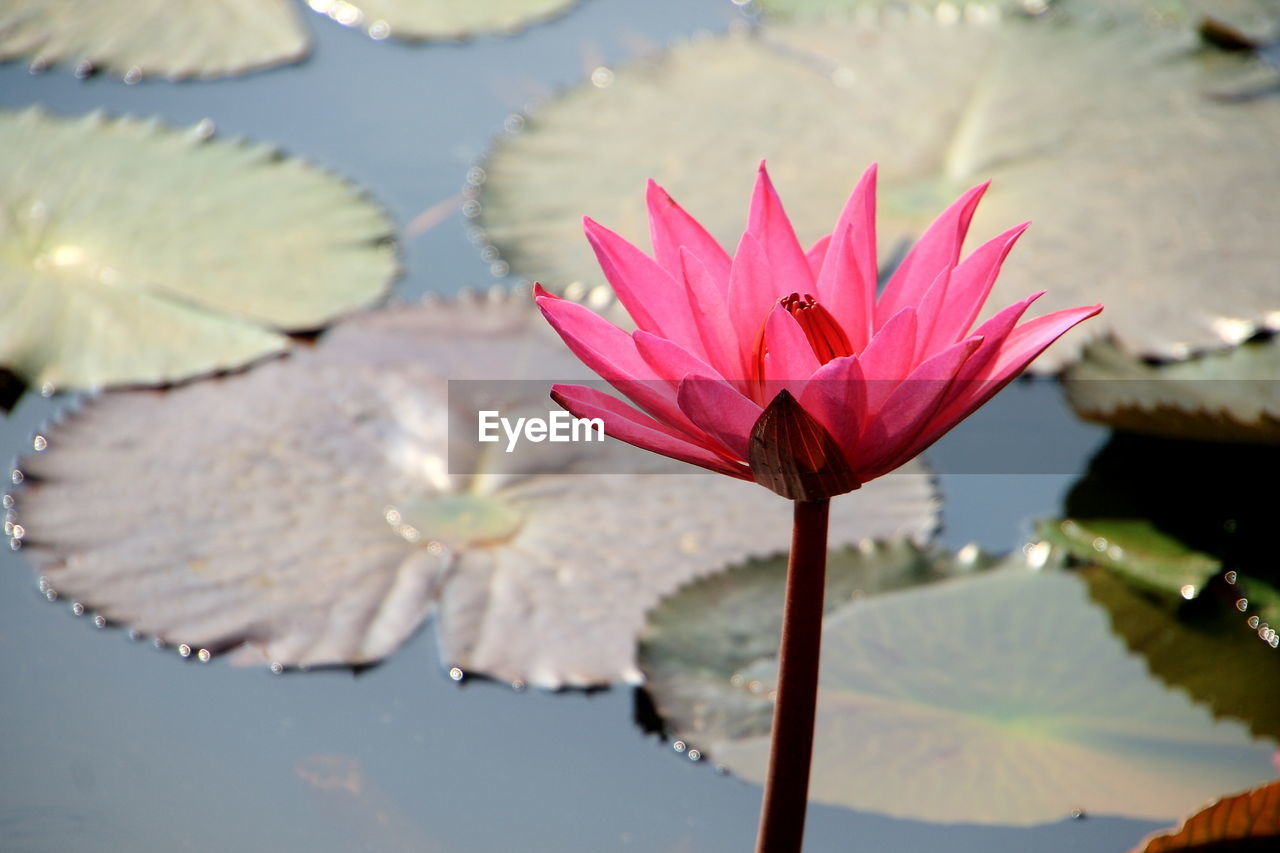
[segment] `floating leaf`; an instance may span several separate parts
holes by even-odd
[[[1237,606],[1242,594],[1240,585],[1215,580],[1208,594],[1190,602],[1147,594],[1110,571],[1094,567],[1082,570],[1091,599],[1106,609],[1113,629],[1131,651],[1143,656],[1151,673],[1170,686],[1184,688],[1193,699],[1212,710],[1215,716],[1241,720],[1257,735],[1280,739],[1280,709],[1275,700],[1280,681],[1280,654],[1259,638],[1269,627],[1256,613],[1261,603],[1247,597],[1244,611]]]
[[[585,213],[641,244],[646,228],[641,188],[646,177],[655,178],[730,247],[745,224],[737,216],[760,157],[769,156],[771,173],[803,242],[827,232],[856,176],[872,160],[881,160],[880,256],[890,257],[963,189],[988,177],[995,181],[973,224],[976,241],[1028,218],[1036,222],[1008,261],[989,304],[999,308],[1042,288],[1048,291],[1036,311],[1102,301],[1107,310],[1092,326],[1094,334],[1110,331],[1136,353],[1177,354],[1236,341],[1261,325],[1280,325],[1274,222],[1280,219],[1280,168],[1272,141],[1280,136],[1280,99],[1224,97],[1260,78],[1273,85],[1274,73],[1248,57],[1189,50],[1181,39],[1141,27],[1042,26],[1034,22],[948,26],[913,19],[872,24],[856,21],[782,25],[679,45],[660,59],[617,70],[610,86],[581,86],[529,116],[525,131],[499,140],[489,160],[480,216],[486,234],[517,273],[553,286],[602,280],[578,220]],[[1039,369],[1053,369],[1073,357],[1086,337],[1075,336],[1051,349]]]
[[[1147,518],[1101,518],[1042,522],[1038,527],[1038,533],[1050,543],[1063,547],[1077,559],[1116,571],[1141,587],[1190,599],[1222,568],[1220,561],[1211,556],[1191,549],[1171,535],[1160,530]]]
[[[342,180],[263,145],[207,139],[206,126],[182,132],[149,122],[91,116],[71,121],[32,110],[0,114],[0,206],[0,363],[33,385],[87,388],[116,383],[160,383],[242,365],[288,345],[281,332],[321,328],[338,315],[379,299],[396,269],[390,222],[379,208]]]
[[[1156,684],[1108,631],[1101,611],[1087,603],[1082,581],[1067,573],[1012,568],[850,602],[825,616],[812,800],[928,821],[1026,825],[1062,819],[1073,810],[1153,819],[1183,812],[1213,792],[1254,783],[1269,776],[1275,743],[1251,739],[1239,724],[1214,721],[1182,694]],[[713,678],[702,663],[709,653],[661,644],[664,655],[643,657],[657,709],[683,739],[732,772],[752,780],[762,780],[768,757],[768,724],[777,659],[769,657]],[[722,645],[743,642],[732,633],[742,616],[723,622],[718,607],[700,612],[702,621],[719,624]]]
[[[381,311],[341,323],[311,347],[239,375],[162,392],[107,393],[46,435],[47,450],[24,461],[25,484],[17,497],[17,537],[38,566],[46,588],[165,641],[212,652],[248,644],[279,665],[363,664],[390,654],[434,609],[444,664],[506,680],[552,687],[637,679],[633,649],[647,609],[679,586],[730,563],[785,550],[790,530],[788,502],[755,485],[717,475],[652,473],[614,463],[610,473],[593,473],[602,462],[655,458],[619,443],[538,445],[563,449],[553,468],[530,467],[490,445],[477,474],[465,474],[448,449],[447,435],[475,435],[476,420],[463,414],[447,379],[540,380],[502,383],[492,408],[506,412],[556,409],[547,396],[551,379],[581,378],[584,370],[536,312],[528,295],[489,297]],[[932,487],[917,467],[914,474],[886,477],[835,503],[833,541],[928,533],[935,521]]]
[[[1188,818],[1172,833],[1153,835],[1131,853],[1234,853],[1264,853],[1280,845],[1280,780],[1261,786],[1249,791],[1220,799]]]
[[[306,0],[313,10],[347,26],[363,26],[375,40],[390,37],[412,40],[457,40],[480,34],[511,33],[564,12],[578,0],[432,0]]]
[[[294,4],[285,0],[95,0],[7,0],[0,10],[0,62],[28,55],[34,69],[65,61],[77,63],[76,72],[80,77],[98,67],[123,75],[130,83],[152,74],[168,78],[222,77],[296,61],[306,54],[309,40]]]
[[[1134,357],[1110,341],[1097,342],[1086,349],[1082,362],[1071,367],[1065,376],[1068,399],[1081,417],[1127,431],[1184,439],[1216,441],[1280,443],[1280,335],[1245,343],[1224,352],[1202,354],[1185,361],[1153,364]]]

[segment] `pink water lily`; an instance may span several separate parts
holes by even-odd
[[[860,179],[831,233],[803,250],[762,163],[751,202],[747,226],[732,257],[658,185],[650,181],[647,195],[653,257],[591,219],[584,219],[586,234],[614,291],[638,328],[627,333],[581,305],[535,288],[535,297],[543,313],[576,355],[634,405],[586,386],[556,385],[552,397],[577,417],[602,418],[606,433],[622,441],[731,476],[754,480],[797,499],[812,499],[780,488],[759,445],[765,409],[786,402],[808,431],[801,441],[832,457],[819,462],[839,470],[839,484],[824,496],[847,491],[910,460],[993,395],[1066,330],[1102,310],[1098,305],[1059,311],[1019,323],[1038,292],[975,325],[1003,261],[1027,224],[1010,228],[961,259],[961,245],[986,183],[967,191],[929,226],[877,297],[874,164]]]

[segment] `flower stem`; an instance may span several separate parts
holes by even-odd
[[[779,670],[769,766],[766,778],[756,853],[799,853],[802,844],[813,741],[826,567],[829,499],[794,502],[794,526],[787,576],[779,661]]]

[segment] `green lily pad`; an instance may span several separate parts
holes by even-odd
[[[563,13],[579,0],[446,0],[306,0],[311,9],[345,25],[362,27],[375,39],[395,38],[409,40],[456,40],[482,34],[503,34],[516,32],[528,26]]]
[[[1264,853],[1280,845],[1280,780],[1239,794],[1221,798],[1185,820],[1177,829],[1171,832],[1153,834],[1130,853]]]
[[[1208,594],[1189,602],[1151,595],[1126,582],[1122,576],[1095,566],[1081,570],[1092,600],[1106,609],[1112,628],[1131,651],[1142,656],[1151,673],[1170,686],[1186,690],[1191,697],[1218,716],[1243,721],[1255,735],[1280,738],[1280,709],[1274,699],[1280,682],[1280,653],[1270,645],[1271,624],[1278,624],[1275,591],[1261,582],[1229,584],[1216,579]],[[1254,596],[1255,591],[1264,594],[1261,600]]]
[[[297,61],[307,53],[309,40],[294,3],[282,0],[96,0],[7,0],[0,9],[0,62],[28,56],[34,69],[62,62],[76,63],[76,73],[82,76],[100,67],[122,75],[131,83],[151,75],[173,79],[222,77]]]
[[[1135,584],[1148,589],[1189,599],[1194,597],[1223,566],[1218,559],[1190,548],[1146,519],[1134,518],[1099,518],[1040,522],[1038,532],[1046,541],[1064,548],[1078,560],[1102,566],[1119,573]]]
[[[92,115],[71,121],[31,110],[0,114],[0,211],[0,364],[36,387],[89,388],[112,384],[161,383],[242,365],[287,347],[286,332],[316,330],[342,314],[381,298],[397,268],[390,221],[380,208],[343,180],[265,145],[208,138],[208,124],[185,132],[149,122]]]
[[[1089,347],[1080,363],[1069,369],[1065,376],[1067,397],[1080,417],[1126,431],[1204,441],[1280,443],[1280,335],[1246,342],[1224,352],[1203,354],[1184,361],[1152,364],[1132,356],[1110,341],[1099,342]]]
[[[1184,813],[1216,792],[1252,785],[1271,776],[1275,742],[1251,738],[1240,724],[1215,720],[1183,695],[1156,683],[1108,630],[1103,612],[1087,602],[1083,581],[1069,573],[1011,568],[853,601],[825,616],[811,800],[924,821],[1025,825],[1064,819],[1071,811],[1155,819]],[[776,677],[776,658],[763,658],[715,680],[697,668],[686,678],[682,657],[669,652],[661,659],[643,658],[657,709],[683,740],[729,771],[752,781],[762,780],[768,757],[770,696]],[[718,622],[719,612],[710,609],[701,619]]]
[[[108,392],[39,438],[36,453],[23,461],[8,532],[39,569],[44,590],[196,655],[245,647],[245,658],[280,666],[372,663],[391,653],[434,612],[444,666],[517,683],[553,687],[636,680],[635,641],[648,609],[676,588],[731,563],[786,550],[790,533],[790,504],[761,487],[720,475],[649,470],[651,455],[622,444],[539,444],[549,455],[531,457],[450,444],[448,435],[476,435],[475,414],[466,410],[454,380],[491,380],[488,406],[510,417],[558,410],[548,397],[551,380],[578,379],[586,371],[540,316],[528,294],[497,293],[381,310],[338,323],[313,346],[221,381],[188,384],[169,391]],[[846,545],[871,537],[926,536],[936,524],[935,490],[920,466],[876,481],[833,505],[832,541]]]
[[[829,231],[857,175],[873,160],[880,160],[879,239],[882,258],[915,235],[964,189],[989,177],[994,182],[974,220],[974,239],[984,239],[1027,218],[1035,223],[1008,260],[989,304],[993,310],[1045,288],[1038,311],[1102,301],[1107,307],[1089,333],[1112,333],[1133,352],[1172,355],[1221,346],[1254,329],[1280,325],[1273,222],[1280,220],[1280,167],[1271,141],[1280,137],[1280,100],[1262,97],[1226,97],[1274,81],[1274,73],[1251,58],[1189,49],[1189,38],[1137,26],[1042,26],[1036,22],[951,26],[914,18],[875,23],[858,20],[781,24],[676,46],[659,59],[635,64],[565,94],[528,117],[524,131],[499,139],[487,163],[479,214],[484,233],[517,274],[555,287],[603,280],[579,225],[584,213],[644,246],[644,179],[652,176],[729,247],[742,229],[756,162],[764,155],[800,238],[806,244]],[[1044,371],[1071,361],[1088,336],[1077,334],[1056,345],[1037,364]]]

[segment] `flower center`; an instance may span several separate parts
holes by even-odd
[[[806,294],[802,297],[794,292],[778,302],[794,317],[803,330],[819,362],[825,364],[835,358],[847,356],[853,354],[849,340],[831,313],[816,301],[813,296]]]

